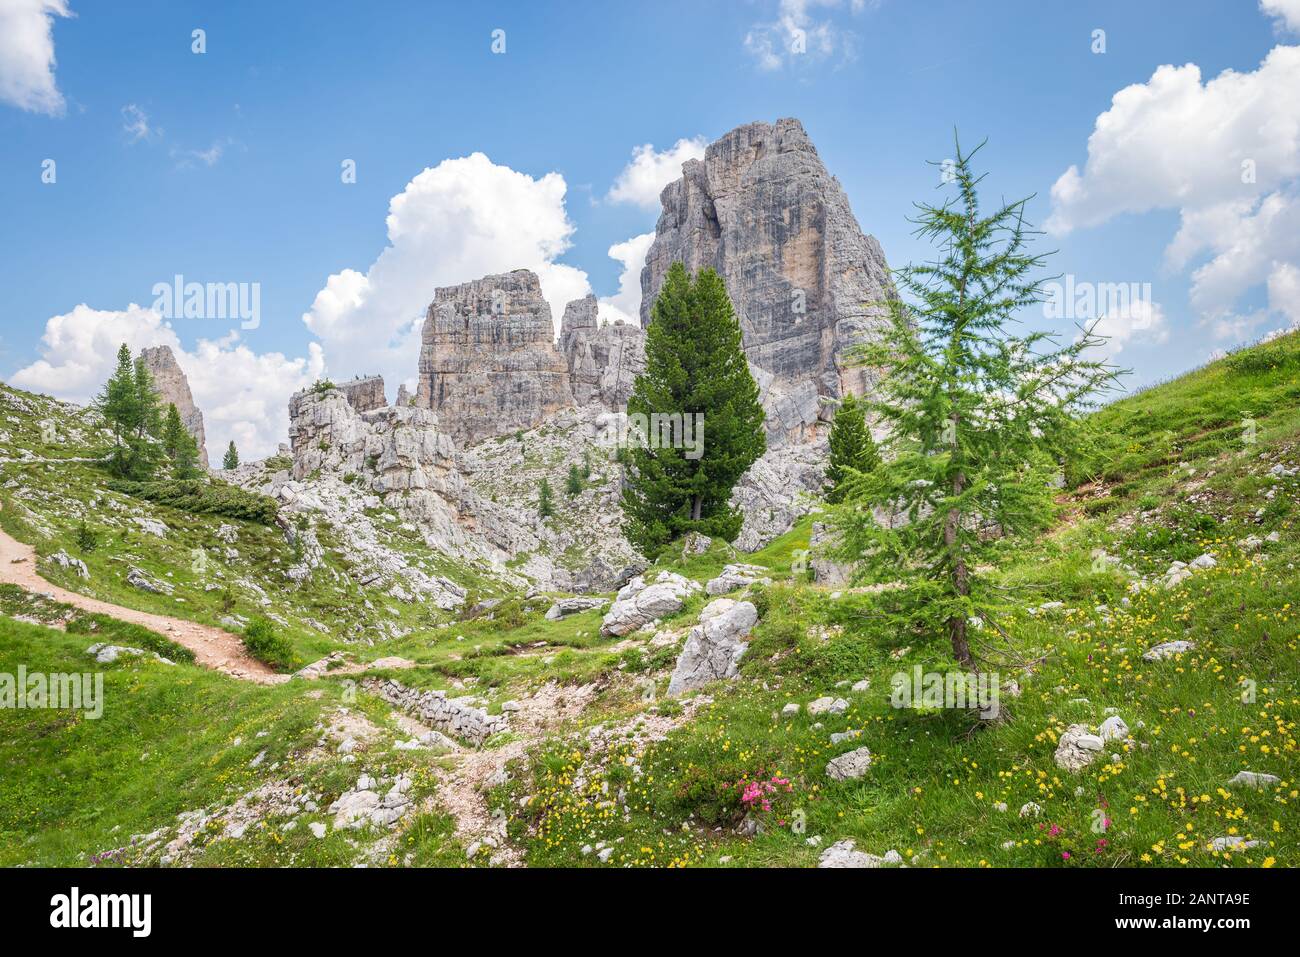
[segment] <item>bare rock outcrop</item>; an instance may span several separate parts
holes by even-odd
[[[535,273],[522,269],[436,290],[423,325],[416,406],[439,413],[442,428],[462,449],[490,438],[534,427],[553,414],[574,404],[568,364],[555,343],[551,312]]]
[[[662,211],[642,275],[641,323],[648,326],[652,304],[670,264],[681,260],[690,271],[712,266],[723,277],[743,329],[746,352],[752,364],[773,377],[765,384],[770,431],[788,427],[790,436],[773,435],[778,441],[803,441],[811,418],[831,414],[813,400],[818,396],[837,398],[847,390],[861,395],[873,386],[871,371],[847,364],[846,350],[875,336],[884,321],[878,303],[894,294],[883,252],[875,239],[862,233],[839,182],[828,173],[799,121],[783,118],[774,124],[754,123],[736,128],[708,147],[704,159],[685,162],[681,179],[669,184],[661,195]]]
[[[744,473],[732,492],[730,502],[744,517],[742,528],[734,544],[737,549],[748,552],[756,551],[787,531],[814,506],[816,496],[825,482],[825,471],[829,448],[823,435],[814,442],[770,448]]]
[[[153,378],[155,387],[161,396],[163,407],[175,403],[182,422],[197,444],[201,463],[205,469],[209,464],[205,441],[205,431],[202,413],[195,405],[187,379],[169,345],[144,348],[141,355],[145,365]]]
[[[343,392],[349,403],[357,412],[367,412],[387,406],[383,377],[379,376],[357,377],[350,381],[338,384],[337,388]]]
[[[625,407],[636,378],[645,369],[645,332],[640,327],[621,323],[599,323],[597,297],[589,294],[586,298],[568,303],[561,323],[560,348],[568,365],[574,399],[579,406],[598,400],[606,409],[617,410]]]
[[[292,395],[289,405],[293,479],[300,482],[322,473],[334,473],[349,483],[386,498],[394,492],[393,501],[402,516],[418,523],[425,540],[437,548],[464,547],[466,538],[458,520],[459,504],[466,494],[466,485],[456,462],[456,451],[450,437],[440,430],[438,416],[424,408],[386,406],[358,413],[342,389],[309,389]]]

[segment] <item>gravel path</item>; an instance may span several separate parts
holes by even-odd
[[[148,628],[191,650],[199,664],[238,678],[262,684],[276,684],[289,680],[287,675],[278,674],[265,664],[248,655],[240,638],[218,628],[176,618],[126,608],[63,589],[45,580],[36,570],[36,557],[34,547],[21,543],[0,529],[0,581],[31,591],[50,594],[54,599],[90,612],[100,613]]]

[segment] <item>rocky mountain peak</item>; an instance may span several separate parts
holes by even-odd
[[[210,465],[206,448],[203,415],[194,402],[188,381],[171,348],[166,345],[143,348],[141,356],[155,383],[155,387],[161,396],[164,408],[170,404],[175,404],[183,424],[196,441],[201,463],[205,469]]]
[[[846,390],[861,394],[872,387],[868,372],[847,363],[847,350],[877,334],[884,311],[872,305],[894,294],[880,244],[860,230],[841,185],[826,169],[802,125],[796,119],[782,119],[773,124],[758,122],[738,127],[707,147],[704,159],[684,162],[682,178],[666,186],[661,195],[662,211],[642,275],[641,323],[648,326],[650,309],[669,266],[679,260],[691,271],[711,266],[723,277],[742,326],[747,356],[760,373],[760,386],[784,407],[778,415],[769,415],[770,440],[807,439],[811,425],[828,413],[822,400],[838,398]]]

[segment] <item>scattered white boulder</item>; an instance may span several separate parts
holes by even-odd
[[[771,579],[764,574],[768,569],[757,565],[739,563],[726,565],[718,576],[707,582],[705,588],[709,595],[717,596],[755,584],[770,585]]]
[[[1160,582],[1166,590],[1175,588],[1192,576],[1187,564],[1180,561],[1175,561],[1169,566]]]
[[[825,696],[816,699],[808,704],[807,709],[809,714],[813,715],[832,714],[842,714],[848,709],[849,703],[844,699]]]
[[[158,520],[144,517],[133,517],[132,521],[139,526],[142,531],[160,538],[165,538],[169,528],[162,522]]]
[[[1129,728],[1122,718],[1117,715],[1112,715],[1104,720],[1099,727],[1099,734],[1103,741],[1123,740],[1129,736]]]
[[[712,538],[701,533],[693,531],[687,534],[683,540],[682,555],[683,560],[707,553],[712,545]]]
[[[88,579],[90,575],[87,567],[83,561],[74,557],[69,555],[66,551],[61,550],[49,556],[49,560],[61,567],[75,571],[78,576],[83,579]]]
[[[1251,849],[1259,845],[1259,840],[1249,840],[1237,835],[1214,837],[1210,842],[1210,847],[1216,851],[1239,851]]]
[[[545,618],[553,621],[594,608],[601,607],[609,603],[606,599],[577,596],[560,599],[553,603],[546,613]]]
[[[142,649],[131,647],[114,645],[103,643],[97,643],[87,648],[87,653],[93,655],[97,663],[113,663],[120,657],[124,655],[133,656],[143,656],[147,653]]]
[[[137,567],[131,566],[128,571],[126,582],[129,586],[148,592],[156,594],[171,595],[174,589],[171,585],[155,580]]]
[[[1193,642],[1185,640],[1177,640],[1159,644],[1147,650],[1142,656],[1144,661],[1153,662],[1164,660],[1193,650],[1195,646]]]
[[[1104,748],[1103,738],[1090,732],[1086,725],[1076,724],[1070,726],[1060,738],[1054,759],[1058,766],[1072,773],[1076,772],[1092,763]]]
[[[1254,789],[1263,789],[1277,784],[1281,781],[1277,775],[1243,770],[1228,781],[1229,786],[1235,786],[1239,785]]]
[[[904,859],[896,850],[890,849],[883,857],[856,850],[856,843],[852,838],[834,843],[823,850],[819,858],[818,868],[878,868],[888,865],[901,865]]]
[[[411,806],[411,798],[407,795],[412,781],[404,775],[398,775],[387,792],[381,797],[377,790],[378,782],[368,775],[362,775],[353,790],[346,792],[328,808],[335,815],[335,827],[360,828],[368,824],[380,826],[393,826],[404,816]]]
[[[870,750],[866,747],[861,747],[837,757],[828,762],[826,770],[827,774],[832,780],[841,781],[860,778],[866,774],[872,762]]]

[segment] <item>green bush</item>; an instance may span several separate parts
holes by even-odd
[[[193,652],[155,632],[136,624],[119,620],[100,613],[81,613],[65,625],[67,633],[93,636],[108,643],[140,648],[156,653],[174,662],[192,663],[196,660]]]
[[[1270,344],[1240,351],[1229,356],[1226,361],[1231,371],[1240,374],[1258,374],[1284,368],[1300,359],[1300,353],[1293,348]]]
[[[199,480],[137,482],[114,480],[107,482],[108,489],[191,513],[213,514],[228,518],[251,521],[266,525],[274,525],[278,507],[274,499],[221,482]]]
[[[85,553],[93,551],[98,545],[98,536],[94,530],[87,526],[83,519],[79,525],[75,533],[75,537],[77,548],[81,553]]]
[[[297,660],[290,643],[284,636],[277,633],[272,623],[264,618],[256,618],[246,626],[243,639],[246,648],[252,656],[280,671],[290,670],[296,665]]]

